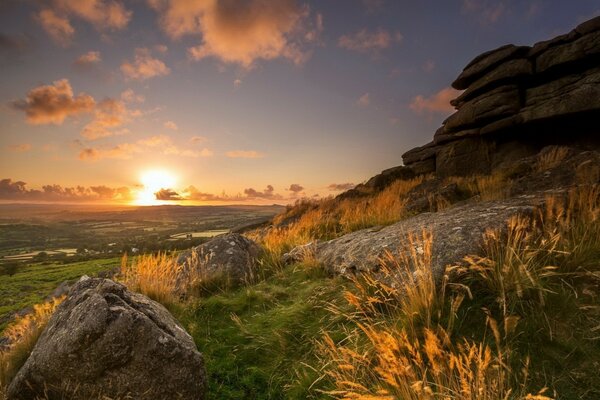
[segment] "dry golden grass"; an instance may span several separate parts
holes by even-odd
[[[353,231],[380,225],[388,225],[398,221],[404,216],[405,197],[408,192],[423,181],[423,176],[410,180],[398,180],[381,192],[373,196],[345,199],[341,200],[329,199],[302,205],[303,213],[290,225],[271,229],[261,240],[267,252],[271,254],[272,262],[276,264],[282,254],[299,245],[305,244],[315,240],[328,240]]]
[[[563,146],[554,146],[548,151],[538,157],[534,166],[534,170],[537,172],[542,172],[556,167],[560,165],[566,158],[570,152],[570,148]]]
[[[451,177],[447,178],[447,183],[456,183],[460,190],[465,192],[472,196],[479,196],[481,201],[494,200],[508,198],[511,192],[512,182],[501,173],[496,172],[489,175],[478,175],[466,177]]]
[[[7,387],[23,364],[24,364],[57,306],[64,300],[64,296],[41,304],[34,305],[32,312],[16,319],[14,323],[7,327],[2,335],[10,339],[10,345],[6,350],[0,351],[0,398],[3,398],[4,392]]]
[[[356,290],[346,292],[346,298],[355,310],[344,315],[350,320],[355,321],[357,328],[348,332],[346,338],[336,342],[326,333],[320,345],[322,355],[329,368],[327,373],[337,387],[329,395],[342,399],[493,399],[524,398],[524,384],[516,388],[511,381],[513,374],[507,361],[509,351],[498,342],[494,350],[484,343],[452,336],[453,319],[464,297],[464,291],[458,291],[450,297],[446,295],[446,279],[437,287],[430,267],[432,237],[425,232],[422,236],[412,237],[405,251],[394,258],[391,254],[382,261],[383,274],[355,279]],[[497,331],[497,324],[490,318],[490,326]],[[532,398],[549,399],[541,393]]]
[[[177,299],[175,293],[181,283],[179,279],[182,267],[177,262],[177,257],[171,256],[164,253],[160,253],[156,255],[142,255],[133,259],[129,263],[127,255],[124,255],[122,259],[119,279],[131,290],[139,292],[162,304],[173,304]]]

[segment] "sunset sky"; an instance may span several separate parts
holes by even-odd
[[[447,102],[457,94],[448,85],[475,55],[508,43],[529,45],[568,31],[581,22],[600,14],[598,0],[458,0],[454,1],[346,0],[295,1],[291,0],[1,0],[0,9],[0,201],[41,201],[158,204],[157,199],[178,204],[229,203],[288,203],[299,197],[327,196],[361,182],[387,168],[401,164],[401,153],[427,142],[452,110]]]

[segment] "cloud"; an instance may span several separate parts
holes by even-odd
[[[201,44],[188,49],[189,58],[199,60],[209,57],[214,57],[225,63],[234,63],[250,69],[258,59],[270,60],[278,58],[288,59],[297,64],[303,63],[310,55],[304,48],[305,43],[316,41],[322,28],[322,17],[317,16],[312,23],[309,7],[299,6],[295,0],[279,0],[275,1],[255,0],[246,0],[242,2],[235,0],[205,1],[171,0],[148,0],[149,5],[159,13],[161,27],[171,38],[178,39],[185,35],[196,35],[202,38]]]
[[[376,31],[370,32],[365,29],[363,29],[353,34],[342,35],[338,40],[338,46],[349,50],[364,53],[372,53],[376,54],[382,50],[387,49],[395,43],[399,43],[402,39],[402,35],[398,32],[393,35],[387,31],[380,28]]]
[[[230,158],[248,158],[252,159],[263,158],[264,156],[263,154],[256,151],[234,150],[236,151],[230,151],[226,152],[226,156]]]
[[[83,161],[96,161],[104,159],[132,159],[133,154],[142,152],[142,149],[137,144],[123,143],[124,144],[119,144],[113,147],[105,148],[85,148],[80,151],[79,155],[79,159]]]
[[[110,30],[117,30],[125,28],[131,18],[132,12],[128,10],[119,2],[112,0],[54,0],[47,3],[46,7],[39,11],[36,15],[36,20],[40,23],[42,27],[52,38],[57,43],[64,46],[68,46],[72,40],[75,30],[71,24],[71,18],[76,17],[90,23],[99,31]]]
[[[505,1],[489,0],[463,0],[462,5],[462,11],[463,13],[476,15],[482,24],[494,23],[498,21],[501,17],[507,13],[508,9],[507,5]]]
[[[46,201],[85,202],[96,202],[100,201],[115,202],[126,202],[133,199],[131,190],[127,187],[123,187],[113,188],[105,186],[95,186],[85,187],[81,186],[71,187],[64,187],[54,184],[48,185],[44,185],[41,190],[35,189],[28,189],[26,183],[22,181],[13,181],[9,178],[0,180],[0,199],[5,200],[38,201]]]
[[[298,184],[291,184],[289,188],[287,190],[292,192],[295,194],[296,194],[303,191],[304,189],[304,187]]]
[[[431,60],[427,60],[423,65],[422,67],[423,71],[428,72],[428,73],[433,71],[435,68],[435,62]]]
[[[234,84],[234,88],[239,88],[241,86],[242,82],[242,80],[240,79],[235,79],[233,83]]]
[[[34,125],[47,124],[54,124],[58,125],[62,124],[67,117],[84,113],[89,113],[94,110],[95,102],[92,97],[84,93],[74,96],[72,88],[67,78],[53,82],[53,85],[46,85],[35,88],[29,91],[25,100],[20,100],[12,103],[13,107],[20,110],[25,111],[27,122]]]
[[[365,93],[357,100],[356,104],[360,106],[365,107],[369,106],[371,102],[369,93]]]
[[[253,199],[259,199],[257,198],[266,199],[282,199],[282,196],[278,195],[279,194],[274,193],[274,187],[271,185],[267,185],[267,187],[261,192],[251,188],[244,189],[244,193],[248,198]]]
[[[32,147],[32,145],[28,143],[23,143],[21,144],[9,145],[5,147],[11,152],[16,153],[21,153],[30,151]]]
[[[166,45],[160,44],[159,45],[155,45],[154,48],[156,51],[162,54],[164,54],[168,51],[168,47]]]
[[[101,61],[101,56],[99,51],[90,51],[78,57],[72,64],[77,68],[83,70],[88,70],[90,69]]]
[[[130,132],[126,129],[115,130],[127,122],[132,114],[125,105],[123,101],[107,98],[96,105],[94,112],[94,119],[83,128],[81,135],[89,140],[94,140],[105,137],[124,134]]]
[[[243,201],[247,198],[240,196],[228,196],[227,194],[223,193],[219,195],[208,193],[200,192],[195,186],[191,185],[182,192],[182,194],[186,200],[197,201]]]
[[[122,100],[127,103],[144,103],[146,98],[142,95],[137,94],[131,89],[127,89],[121,93],[121,100]]]
[[[125,61],[120,67],[121,71],[126,79],[143,80],[159,76],[164,76],[170,74],[171,70],[164,62],[156,58],[152,57],[150,49],[144,48],[137,48],[135,51],[134,60],[133,62]]]
[[[57,15],[52,9],[42,9],[35,17],[42,27],[57,44],[65,47],[70,44],[75,33],[75,30],[67,17]]]
[[[164,127],[168,129],[175,130],[175,131],[178,130],[178,127],[176,123],[172,121],[167,121],[164,123]]]
[[[171,201],[180,201],[185,199],[175,191],[172,189],[161,189],[157,192],[155,194],[154,192],[156,200]]]
[[[190,138],[190,142],[194,144],[199,144],[204,143],[208,140],[206,137],[200,136],[194,136]]]
[[[344,191],[349,190],[355,187],[356,185],[352,183],[343,183],[339,184],[333,183],[327,186],[328,190],[333,191]]]
[[[213,151],[207,148],[204,148],[200,150],[188,149],[182,149],[172,142],[171,136],[163,135],[159,135],[140,140],[136,143],[140,145],[150,147],[161,147],[163,154],[168,155],[174,155],[193,158],[208,157],[213,156]]]
[[[453,106],[450,105],[450,101],[458,96],[461,92],[449,87],[443,89],[429,97],[424,97],[423,95],[419,95],[414,98],[409,106],[411,110],[419,114],[430,113],[450,114],[455,110]]]

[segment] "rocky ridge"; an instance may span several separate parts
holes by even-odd
[[[579,25],[569,33],[529,46],[506,45],[480,55],[471,61],[451,85],[456,89],[465,91],[450,103],[458,110],[445,120],[430,143],[406,152],[403,156],[404,165],[417,174],[434,173],[438,176],[467,175],[478,173],[485,174],[521,158],[535,154],[545,146],[578,143],[581,147],[598,148],[600,128],[597,123],[597,116],[600,111],[600,16]]]

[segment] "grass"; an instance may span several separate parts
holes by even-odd
[[[13,313],[43,302],[62,282],[75,280],[84,275],[92,276],[104,271],[110,271],[119,265],[119,259],[96,260],[69,264],[36,264],[20,267],[13,276],[0,275],[0,317],[0,333],[4,330],[10,321],[9,316]]]
[[[382,257],[380,271],[359,276],[351,280],[328,276],[315,259],[309,257],[302,263],[284,267],[274,256],[302,241],[329,237],[376,222],[387,223],[403,215],[403,196],[412,184],[401,183],[374,202],[374,198],[351,199],[348,203],[329,201],[305,205],[302,212],[287,210],[296,221],[268,233],[263,242],[271,250],[259,264],[258,278],[239,287],[219,287],[210,291],[194,291],[186,298],[172,296],[178,284],[194,286],[198,276],[183,273],[170,256],[139,257],[133,262],[123,261],[123,277],[132,287],[166,304],[194,339],[205,358],[211,399],[277,399],[281,398],[396,399],[593,399],[600,398],[600,307],[598,301],[600,282],[600,186],[578,186],[563,196],[548,198],[544,207],[532,215],[509,219],[506,229],[486,232],[482,253],[467,257],[439,278],[430,269],[432,241],[437,240],[426,231],[411,235],[400,255]],[[456,181],[483,196],[506,196],[499,177]]]

